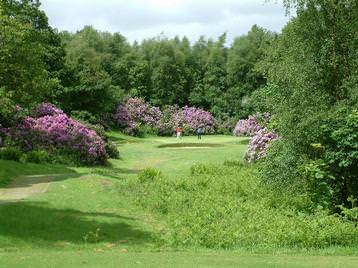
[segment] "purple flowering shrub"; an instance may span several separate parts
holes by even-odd
[[[106,156],[105,144],[101,137],[97,135],[96,131],[90,129],[85,125],[69,117],[61,110],[50,104],[41,104],[35,113],[40,117],[36,118],[26,116],[21,123],[11,130],[11,140],[25,152],[36,150],[45,150],[56,155],[59,152],[65,152],[69,155],[77,159],[80,163],[87,164],[104,164]]]
[[[239,120],[234,130],[234,135],[239,136],[249,136],[250,138],[249,145],[245,155],[245,159],[250,162],[256,161],[266,156],[270,143],[280,138],[278,136],[274,131],[267,130],[269,129],[265,126],[270,122],[271,116],[268,112],[260,115],[253,116],[249,116],[248,119]]]
[[[153,128],[158,128],[158,123],[162,117],[162,111],[157,107],[152,106],[143,100],[139,98],[129,98],[123,103],[119,105],[114,116],[117,126],[121,127],[126,133],[134,135],[137,132],[139,127],[144,125],[149,126]]]
[[[212,114],[209,112],[199,108],[185,106],[172,115],[171,121],[174,128],[178,126],[183,126],[184,131],[190,133],[195,133],[196,129],[200,127],[205,127],[206,132],[210,133],[214,133],[214,124],[215,120]]]
[[[43,117],[46,116],[52,116],[60,114],[64,114],[64,112],[60,109],[58,108],[54,105],[50,103],[42,103],[38,105],[35,112],[37,118]]]
[[[168,135],[172,135],[174,132],[177,126],[173,123],[172,118],[174,114],[179,113],[177,112],[181,109],[177,106],[169,105],[165,107],[164,107],[160,121],[159,121],[157,126],[159,135],[164,135],[162,136]]]
[[[234,135],[237,136],[250,136],[250,137],[254,136],[257,132],[263,128],[259,123],[254,116],[249,116],[248,119],[243,119],[238,121],[233,132]]]
[[[267,128],[263,128],[258,131],[255,135],[251,137],[249,144],[248,149],[246,152],[245,159],[250,162],[253,162],[258,160],[266,156],[267,155],[267,151],[271,143],[272,142],[278,139],[278,135],[274,132],[273,131],[269,131]]]
[[[173,133],[178,126],[182,126],[186,133],[195,133],[196,129],[200,127],[205,127],[208,133],[214,133],[214,124],[215,120],[211,113],[199,108],[191,107],[186,106],[182,108],[175,106],[168,106],[164,108],[163,113],[158,107],[154,107],[139,98],[128,98],[125,102],[119,105],[114,116],[115,121],[117,126],[124,130],[128,134],[135,135],[138,131],[138,129],[147,127],[151,128],[161,135],[169,135]]]

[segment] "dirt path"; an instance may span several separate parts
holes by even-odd
[[[54,177],[54,175],[33,175],[31,176],[23,176],[15,178],[9,185],[5,188],[0,189],[0,203],[5,202],[13,202],[21,200],[29,197],[34,195],[46,192],[48,188],[50,183]]]

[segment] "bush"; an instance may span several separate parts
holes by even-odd
[[[249,162],[253,162],[258,160],[261,159],[267,155],[268,149],[272,142],[278,140],[278,136],[275,132],[271,131],[269,131],[265,128],[262,128],[264,129],[259,130],[255,135],[251,137],[247,151],[245,157]]]
[[[94,125],[98,124],[98,120],[94,115],[87,111],[72,111],[71,113],[71,117],[79,121],[93,125]]]
[[[119,151],[115,143],[111,142],[112,141],[107,141],[105,144],[105,148],[107,156],[107,158],[118,159],[119,159],[120,155]]]
[[[305,192],[313,203],[311,204],[316,208],[319,206],[326,208],[331,208],[333,195],[334,191],[332,187],[334,182],[335,178],[329,174],[328,167],[323,161],[319,160],[315,161],[311,160],[300,167],[300,171],[304,177],[304,188]]]
[[[249,118],[245,120],[239,120],[234,130],[234,135],[239,136],[250,136],[249,145],[245,157],[249,162],[253,162],[266,157],[268,149],[272,142],[279,138],[275,131],[270,131],[266,126],[270,123],[271,115],[268,113],[261,114],[257,114],[254,118],[254,116],[249,116]]]
[[[286,195],[280,191],[275,192],[263,186],[258,177],[255,169],[250,165],[231,165],[227,166],[213,165],[198,165],[192,168],[192,176],[175,180],[165,178],[157,170],[146,170],[139,175],[139,184],[131,185],[131,195],[135,192],[136,200],[140,205],[166,218],[168,227],[163,236],[164,241],[170,245],[181,246],[201,246],[210,248],[267,247],[317,248],[333,246],[358,246],[358,230],[352,222],[342,221],[338,216],[329,215],[327,210],[318,210],[308,214],[300,209],[305,206],[306,199],[298,195]]]
[[[138,178],[139,182],[143,183],[147,182],[151,182],[162,177],[162,175],[161,171],[158,170],[153,168],[146,168],[138,174]]]
[[[226,118],[224,119],[220,118],[215,121],[215,133],[218,134],[230,135],[232,134],[236,124],[237,120],[234,118]]]
[[[162,113],[158,107],[151,106],[143,100],[139,98],[128,98],[125,102],[119,105],[114,116],[116,122],[118,127],[124,130],[124,132],[131,135],[135,135],[139,136],[142,134],[142,130],[138,129],[141,126],[149,126],[153,128],[157,128],[158,123],[162,116]]]
[[[31,151],[25,154],[24,155],[24,161],[32,163],[47,163],[51,162],[51,158],[48,152],[43,150],[39,150],[37,151]]]
[[[50,103],[42,103],[37,106],[35,114],[36,114],[36,118],[38,118],[46,116],[52,116],[61,114],[65,114],[64,113],[61,109],[58,108],[54,105]]]
[[[138,136],[142,136],[149,134],[171,135],[175,131],[176,127],[181,126],[183,127],[185,133],[192,134],[196,132],[197,128],[202,126],[205,127],[207,133],[213,133],[215,121],[211,113],[199,108],[185,106],[181,109],[176,106],[166,106],[163,113],[158,107],[154,107],[147,103],[143,100],[138,98],[128,98],[125,102],[119,105],[113,117],[118,127],[123,130],[126,134]]]
[[[38,110],[45,112],[38,114],[46,114],[49,112],[54,115],[47,115],[37,118],[25,117],[19,125],[11,129],[10,134],[12,142],[21,148],[23,151],[28,152],[34,150],[45,150],[54,155],[60,152],[66,152],[66,155],[70,155],[72,159],[76,159],[79,164],[103,164],[106,159],[105,144],[101,137],[94,131],[90,129],[83,124],[69,117],[60,110],[48,105],[44,105],[45,109],[43,108]]]
[[[22,157],[22,153],[20,149],[13,147],[6,147],[4,148],[0,148],[0,159],[6,160],[19,161],[20,161],[21,157]]]
[[[358,170],[358,110],[353,110],[343,109],[331,114],[323,125],[324,135],[323,141],[321,145],[322,149],[321,151],[312,153],[313,157],[321,158],[327,166],[327,172],[331,178],[329,185],[334,190],[334,195],[331,202],[335,204],[344,204],[349,205],[346,200],[351,196],[358,197],[358,182],[357,178]]]
[[[233,132],[234,135],[237,136],[254,136],[257,132],[263,128],[258,122],[255,117],[251,116],[249,116],[248,119],[243,119],[238,121]]]

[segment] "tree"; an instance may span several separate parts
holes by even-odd
[[[1,29],[0,34],[0,86],[8,97],[15,103],[28,107],[41,100],[50,98],[60,83],[58,77],[58,73],[62,67],[64,53],[62,45],[57,34],[48,24],[46,15],[40,10],[38,1],[15,1],[5,0],[0,3],[0,25]]]
[[[308,159],[314,159],[318,156],[311,144],[318,144],[327,139],[322,127],[327,115],[335,114],[335,111],[343,107],[350,109],[357,105],[356,96],[353,92],[357,90],[357,86],[354,81],[357,81],[358,53],[358,37],[357,33],[358,25],[358,3],[352,0],[338,1],[308,0],[306,1],[286,1],[287,6],[294,4],[297,9],[297,17],[291,21],[283,30],[282,34],[274,43],[266,59],[261,66],[264,70],[269,82],[275,85],[273,94],[275,99],[282,100],[274,105],[275,121],[282,140],[273,147],[266,162],[264,173],[269,180],[286,181],[289,185],[301,181],[298,171],[300,166],[304,165]]]
[[[264,58],[265,54],[273,39],[274,35],[262,28],[254,25],[248,33],[247,35],[244,35],[235,39],[233,44],[230,48],[228,53],[227,72],[227,81],[229,90],[225,96],[226,110],[232,115],[237,115],[241,117],[247,117],[252,111],[245,105],[250,96],[253,92],[266,84],[266,80],[261,71],[257,67],[258,63]]]
[[[73,35],[64,34],[63,36],[66,41],[66,66],[64,72],[65,80],[63,89],[57,95],[57,99],[66,111],[86,111],[96,115],[100,115],[113,110],[123,94],[123,90],[119,85],[121,81],[118,76],[118,71],[115,67],[119,60],[119,53],[121,44],[117,44],[118,39],[122,39],[119,34],[112,35],[107,33],[101,33],[89,26],[85,26],[87,27]]]
[[[216,115],[219,115],[221,113],[222,101],[222,96],[226,90],[226,76],[225,69],[227,57],[227,48],[224,46],[226,41],[226,34],[221,35],[216,43],[209,40],[203,52],[199,54],[198,60],[203,62],[202,56],[207,53],[208,57],[205,62],[203,74],[201,79],[199,78],[198,82],[192,92],[190,98],[191,102],[205,108],[209,110]]]

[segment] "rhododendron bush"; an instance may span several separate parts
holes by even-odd
[[[267,154],[268,146],[269,148],[271,142],[277,140],[278,138],[277,134],[275,132],[267,130],[267,128],[263,128],[258,131],[255,135],[251,137],[247,151],[245,157],[249,162],[252,162],[262,158],[266,156]]]
[[[267,155],[267,151],[271,143],[279,138],[277,134],[273,131],[271,131],[261,123],[260,124],[258,119],[259,115],[257,116],[249,116],[248,119],[239,120],[234,130],[233,134],[237,136],[249,136],[250,138],[249,145],[245,155],[246,160],[250,162],[256,161],[266,156]],[[266,113],[260,116],[263,122],[268,123],[270,120],[270,114]]]
[[[170,135],[175,131],[176,127],[181,126],[186,133],[194,133],[197,128],[201,126],[205,127],[207,132],[212,133],[214,130],[214,118],[211,113],[199,108],[191,107],[186,106],[182,108],[175,106],[166,106],[163,112],[157,107],[154,107],[147,103],[143,100],[138,98],[128,98],[125,102],[119,105],[114,116],[117,126],[129,134],[135,134],[137,129],[142,126],[148,126],[156,130],[157,133],[161,135]]]
[[[214,122],[215,120],[212,114],[209,112],[199,108],[185,106],[181,109],[174,113],[171,119],[173,126],[183,126],[184,130],[190,133],[194,133],[198,127],[205,127],[206,132],[210,133],[214,133]]]
[[[162,113],[158,107],[154,107],[147,103],[143,100],[139,98],[128,98],[125,102],[119,105],[114,116],[117,125],[124,130],[127,134],[135,134],[138,128],[142,125],[147,125],[154,128],[158,128],[158,123],[162,116]]]
[[[249,136],[251,137],[255,135],[258,131],[262,129],[262,127],[257,121],[255,117],[251,116],[249,116],[248,119],[243,119],[238,121],[236,125],[233,133],[237,136]]]
[[[65,153],[74,157],[81,163],[86,164],[101,164],[105,162],[106,156],[105,144],[101,137],[97,135],[96,131],[90,129],[83,124],[67,116],[64,112],[53,105],[48,103],[43,103],[38,106],[35,118],[28,116],[24,117],[19,125],[11,129],[10,134],[12,142],[26,152],[33,150],[46,150],[51,153],[55,154],[61,152]]]

